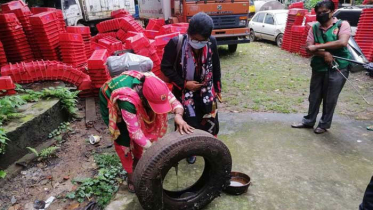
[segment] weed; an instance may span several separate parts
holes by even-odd
[[[5,148],[8,140],[9,142],[9,140],[6,136],[4,129],[0,127],[0,154],[5,154]]]
[[[4,170],[0,170],[0,179],[4,179],[5,178],[7,174]]]
[[[102,154],[100,155],[95,155],[94,158],[97,165],[99,169],[98,174],[94,177],[83,180],[81,184],[75,192],[71,192],[66,194],[66,198],[72,199],[76,199],[78,202],[82,202],[87,199],[88,200],[92,199],[92,197],[96,197],[98,204],[102,207],[106,206],[110,201],[114,193],[118,190],[119,186],[119,182],[118,178],[126,174],[121,165],[119,158],[114,154]]]
[[[25,147],[37,156],[39,161],[40,161],[56,156],[55,153],[59,148],[60,147],[49,147],[44,149],[40,151],[40,154],[35,148],[29,147]]]
[[[0,154],[5,154],[6,141],[10,140],[6,137],[5,132],[1,126],[8,120],[14,118],[18,118],[23,115],[17,112],[17,108],[29,102],[35,102],[41,99],[47,99],[51,97],[60,99],[63,108],[66,109],[69,114],[74,117],[77,111],[76,105],[77,101],[77,95],[80,91],[72,92],[65,88],[60,87],[56,88],[48,88],[41,91],[26,90],[22,89],[18,84],[17,87],[17,91],[23,94],[21,95],[7,96],[0,98]]]
[[[35,154],[36,157],[39,157],[39,152],[34,148],[30,147],[26,147],[27,149],[31,151],[31,152]]]
[[[43,149],[40,153],[39,155],[41,159],[45,159],[50,158],[54,156],[56,156],[56,153],[55,155],[56,151],[60,148],[58,147],[50,147]]]
[[[63,122],[65,123],[61,123],[59,127],[51,132],[52,133],[49,133],[48,137],[49,139],[54,138],[60,137],[61,134],[67,132],[67,131],[71,131],[71,128],[69,128],[70,123],[68,122]],[[61,139],[62,141],[62,138]]]

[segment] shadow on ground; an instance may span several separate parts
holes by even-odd
[[[373,167],[373,154],[371,150],[373,143],[373,132],[366,130],[367,121],[353,121],[336,117],[332,128],[328,133],[321,135],[315,135],[311,129],[291,129],[290,124],[301,119],[301,114],[272,114],[268,113],[242,114],[233,114],[221,113],[221,131],[219,137],[230,149],[233,159],[233,170],[239,171],[249,174],[252,179],[252,184],[247,194],[240,196],[223,195],[215,200],[204,209],[209,210],[231,209],[244,210],[294,210],[299,209],[332,210],[336,209],[352,210],[357,209],[362,199],[364,191],[372,175]],[[141,208],[136,197],[132,194],[128,194],[124,187],[119,192],[113,202],[108,206],[106,210],[140,210]]]

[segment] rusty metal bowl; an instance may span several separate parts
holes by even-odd
[[[239,172],[231,172],[231,176],[230,185],[224,189],[224,193],[225,192],[232,195],[240,195],[247,192],[249,187],[251,183],[250,178],[249,176],[243,173]]]

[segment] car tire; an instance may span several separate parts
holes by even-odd
[[[195,129],[194,133],[187,135],[182,135],[178,132],[174,132],[167,135],[154,144],[151,148],[150,147],[139,161],[133,175],[136,194],[140,203],[144,210],[195,210],[202,209],[214,199],[219,196],[224,188],[229,185],[232,165],[231,155],[227,147],[220,141],[207,132]],[[189,187],[180,191],[168,191],[163,189],[162,182],[170,169],[180,161],[194,155],[204,157],[205,163],[205,167],[201,176],[196,183]]]
[[[283,39],[283,34],[282,33],[280,34],[276,37],[276,42],[277,46],[281,48],[282,47]]]
[[[231,44],[233,45],[228,45],[228,49],[230,53],[232,53],[236,52],[238,45],[239,44]]]
[[[251,29],[250,32],[249,37],[251,42],[255,41],[256,40],[255,33],[253,29]]]

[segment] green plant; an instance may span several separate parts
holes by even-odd
[[[4,179],[6,177],[7,173],[5,171],[1,170],[0,171],[0,179]]]
[[[9,142],[9,140],[6,136],[4,129],[0,127],[0,154],[5,154],[5,148],[8,140]]]
[[[309,0],[305,1],[304,8],[305,6],[305,8],[310,10],[314,8],[315,6],[320,0]]]
[[[49,133],[48,137],[49,139],[58,137],[59,136],[63,133],[64,133],[69,130],[70,132],[71,130],[70,126],[69,128],[70,123],[68,122],[63,122],[65,123],[61,123],[59,127],[51,132],[52,133]]]
[[[45,159],[55,156],[55,152],[60,148],[58,147],[52,146],[54,147],[49,147],[42,150],[39,155],[41,157],[39,158]]]
[[[119,184],[119,177],[125,175],[125,172],[122,168],[119,158],[114,154],[102,154],[100,155],[95,155],[94,159],[99,169],[98,173],[95,177],[86,179],[81,182],[81,184],[75,192],[71,192],[66,195],[66,198],[75,199],[79,202],[83,202],[85,199],[90,200],[92,197],[96,197],[98,204],[102,207],[106,206],[110,201],[114,193],[118,190]]]
[[[77,108],[76,109],[78,91],[72,92],[67,89],[62,87],[52,88],[47,88],[40,91],[26,90],[22,89],[20,85],[16,85],[17,92],[22,93],[22,95],[7,96],[0,98],[0,154],[5,154],[6,141],[10,140],[6,137],[5,132],[2,127],[3,123],[10,119],[14,118],[18,118],[23,115],[17,112],[17,108],[29,102],[35,102],[41,99],[47,99],[52,97],[60,99],[62,106],[70,115],[74,117],[76,116]]]
[[[49,147],[44,149],[40,151],[40,154],[35,148],[29,147],[25,147],[32,152],[38,157],[39,157],[39,160],[42,160],[50,158],[56,155],[55,154],[55,153],[58,148],[59,150],[59,147],[57,147],[51,146],[53,147]]]
[[[30,147],[26,147],[26,148],[36,155],[38,158],[39,156],[39,155],[38,151],[34,148]]]

